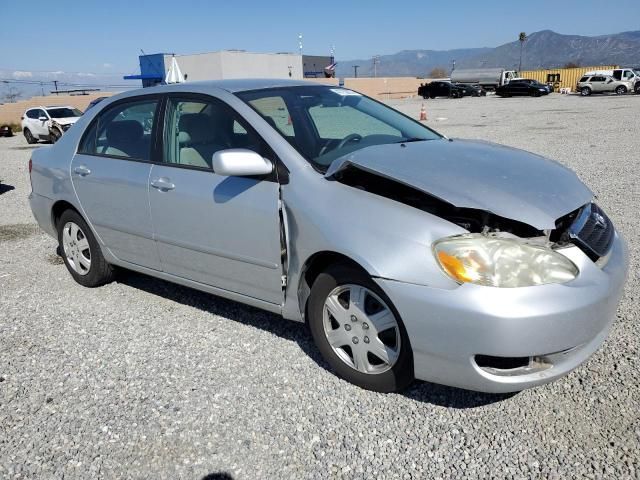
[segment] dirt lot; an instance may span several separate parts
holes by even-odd
[[[502,99],[497,97],[425,100],[430,125],[450,137],[482,138],[518,147],[553,158],[574,169],[591,188],[630,246],[630,276],[610,338],[588,363],[556,383],[510,396],[493,396],[419,382],[403,394],[378,395],[347,384],[328,372],[305,327],[248,307],[137,274],[122,274],[115,283],[93,290],[76,285],[55,253],[55,241],[39,231],[30,213],[27,164],[31,148],[22,137],[0,138],[0,429],[0,478],[201,478],[214,473],[226,473],[233,478],[559,478],[640,478],[640,334],[638,307],[640,288],[640,191],[638,119],[640,96],[579,98],[555,94],[544,98]],[[395,107],[417,118],[422,101],[392,101]]]

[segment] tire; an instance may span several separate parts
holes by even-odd
[[[317,348],[336,374],[347,381],[365,389],[384,393],[399,391],[410,385],[414,378],[413,371],[413,356],[408,336],[397,311],[389,299],[380,288],[367,274],[356,268],[340,265],[333,265],[318,276],[312,286],[307,309],[309,326]],[[351,292],[364,292],[355,307],[351,300]],[[382,356],[387,355],[386,362],[372,352],[376,346],[381,347]],[[329,314],[327,303],[331,303],[339,315]],[[335,339],[332,346],[328,338],[332,332]],[[372,320],[376,314],[383,314],[378,320]],[[382,318],[386,319],[382,323],[378,323]],[[356,362],[362,367],[356,368]],[[376,325],[382,328],[379,332]]]
[[[53,145],[54,144],[59,140],[62,135],[62,132],[58,129],[53,127],[50,131],[50,136],[49,134],[50,141]]]
[[[640,81],[637,81],[634,87],[634,91],[636,94],[640,94]]]
[[[582,87],[580,91],[581,96],[588,96],[592,93],[590,88],[588,87]]]
[[[110,282],[114,279],[115,273],[114,267],[105,261],[100,246],[88,225],[80,215],[74,210],[66,210],[61,216],[57,223],[59,247],[60,253],[69,272],[77,283],[88,288],[97,287]],[[89,261],[87,266],[87,257]]]
[[[23,133],[28,144],[34,144],[38,142],[37,138],[35,138],[29,129],[25,128],[23,132]]]
[[[617,95],[621,95],[627,93],[627,88],[624,86],[618,86],[615,90],[615,94]]]

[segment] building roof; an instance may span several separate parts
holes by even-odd
[[[210,84],[211,86],[223,89],[233,93],[243,91],[281,87],[301,86],[316,85],[319,83],[299,80],[272,78],[257,78],[255,79],[249,78],[247,79],[229,79],[213,81],[192,82],[192,84],[198,84],[203,85]],[[186,81],[185,86],[189,84]]]

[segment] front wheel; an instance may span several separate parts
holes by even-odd
[[[38,140],[36,139],[30,131],[30,130],[25,128],[23,133],[26,140],[28,144],[33,144],[37,143]]]
[[[627,91],[626,87],[622,86],[618,86],[615,90],[615,92],[617,95],[621,95],[626,93]]]
[[[62,134],[62,132],[57,128],[52,128],[50,131],[50,135],[49,135],[51,143],[55,143],[61,138]]]
[[[75,210],[68,210],[63,213],[58,222],[58,231],[59,249],[69,272],[76,282],[86,287],[96,287],[109,282],[114,278],[114,269],[103,257],[99,244],[83,218]]]
[[[381,392],[391,392],[405,389],[413,380],[413,356],[408,336],[398,313],[387,296],[368,275],[355,268],[335,265],[319,275],[312,286],[308,306],[309,325],[315,342],[321,354],[339,376],[352,383],[366,389]]]

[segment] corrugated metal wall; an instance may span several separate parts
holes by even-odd
[[[595,66],[572,68],[546,69],[541,70],[523,71],[520,72],[520,77],[525,78],[533,79],[543,83],[551,83],[554,87],[554,91],[558,92],[560,88],[571,88],[572,92],[576,90],[576,84],[586,71],[601,70],[610,70],[620,67],[611,65],[605,66]]]

